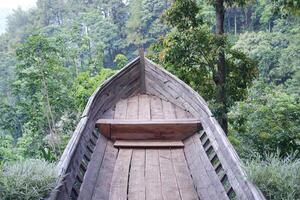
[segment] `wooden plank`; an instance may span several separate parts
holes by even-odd
[[[118,153],[117,149],[113,147],[112,141],[108,141],[105,153],[103,160],[103,164],[102,164],[99,172],[97,177],[97,181],[95,185],[92,197],[93,200],[105,199],[109,199],[109,195],[114,168]]]
[[[146,186],[146,199],[149,200],[161,200],[163,199],[162,194],[160,171],[159,162],[159,157],[158,150],[156,149],[146,149],[146,164],[145,168]]]
[[[164,116],[162,108],[162,103],[160,98],[155,96],[151,96],[150,98],[151,114],[151,119],[164,119]]]
[[[142,93],[145,93],[146,91],[145,76],[145,63],[144,50],[142,49],[139,50],[140,64],[140,89]]]
[[[172,161],[177,181],[177,182],[182,200],[197,200],[199,199],[195,188],[186,162],[184,153],[182,149],[171,149]]]
[[[111,184],[109,200],[127,200],[127,194],[128,180],[129,168],[131,160],[132,153],[132,149],[120,149],[119,152],[117,160],[115,166]]]
[[[178,106],[175,105],[175,110],[176,118],[179,119],[183,119],[187,118],[187,112]]]
[[[106,147],[107,141],[104,137],[100,135],[96,145],[95,150],[92,155],[90,163],[88,165],[87,170],[84,176],[83,182],[81,186],[79,195],[78,199],[91,199],[94,188],[95,187],[99,171],[104,159],[103,160]]]
[[[150,97],[147,95],[139,95],[139,119],[142,120],[149,120],[151,119],[150,106]]]
[[[160,168],[162,187],[162,194],[164,199],[180,200],[181,199],[180,196],[179,189],[177,184],[176,177],[172,163],[172,161],[171,154],[169,149],[162,149],[164,150],[159,150],[159,158]]]
[[[111,139],[154,139],[177,140],[181,140],[186,138],[193,134],[197,131],[201,129],[201,125],[199,120],[191,119],[185,119],[159,120],[144,121],[140,120],[134,121],[136,120],[123,120],[103,119],[99,119],[96,123],[100,130],[102,126],[110,125],[110,133],[101,132],[105,135],[111,135]],[[103,128],[102,131],[106,131]]]
[[[145,186],[145,149],[134,149],[132,153],[132,158],[130,172],[129,186],[128,193],[128,199],[133,200],[145,200],[146,196],[145,195],[146,191]]]
[[[115,147],[184,147],[184,145],[182,141],[180,140],[174,141],[176,140],[169,140],[165,141],[159,140],[116,140],[114,144]]]
[[[175,114],[175,110],[173,104],[171,102],[162,100],[162,104],[164,116],[165,119],[174,119],[176,118]]]
[[[124,119],[126,118],[127,104],[127,99],[123,99],[119,101],[118,101],[116,105],[114,119]]]
[[[130,98],[128,98],[127,105],[126,119],[136,119],[134,120],[138,119],[138,115],[139,111],[138,111],[139,109],[138,96],[134,96]]]
[[[114,117],[114,108],[111,108],[106,111],[104,113],[101,117],[101,118],[106,119],[113,119]]]
[[[197,192],[198,195],[201,200],[207,200],[218,199],[218,196],[217,196],[210,179],[209,178],[203,165],[202,161],[199,156],[199,153],[195,147],[193,139],[194,136],[191,136],[191,137],[184,141],[185,145],[184,152],[185,150],[186,160],[191,173],[193,180],[194,184],[196,188]]]
[[[211,183],[219,199],[229,200],[229,198],[227,196],[223,186],[214,169],[214,168],[210,162],[210,161],[202,145],[198,134],[196,134],[193,138],[194,144],[197,149],[198,155],[200,156],[200,160],[201,158],[203,164],[202,165],[205,169],[208,176],[211,181]]]

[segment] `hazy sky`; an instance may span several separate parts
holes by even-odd
[[[16,8],[20,7],[24,10],[26,10],[35,6],[37,0],[0,0],[0,34],[5,32],[6,26],[6,17],[11,13],[13,9],[18,9]]]
[[[31,7],[35,6],[35,4],[37,0],[0,0],[0,8],[11,9],[15,9],[19,6],[24,9],[27,9]]]

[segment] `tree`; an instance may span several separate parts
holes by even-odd
[[[30,152],[38,150],[32,147],[40,148],[44,142],[43,139],[49,134],[48,140],[49,144],[53,149],[56,154],[60,154],[56,146],[60,142],[58,139],[57,123],[64,112],[72,107],[72,100],[68,93],[70,86],[70,79],[68,79],[69,72],[62,64],[62,58],[60,53],[60,49],[63,49],[61,41],[51,38],[47,38],[42,35],[33,35],[28,38],[26,42],[17,49],[18,66],[17,67],[17,80],[15,83],[15,93],[20,96],[18,103],[20,116],[22,116],[23,130],[26,136],[22,142],[27,144],[22,147],[25,147],[24,152],[29,152],[30,156],[36,154]]]
[[[116,63],[117,67],[117,69],[120,69],[125,66],[128,62],[128,60],[126,56],[122,54],[118,54],[115,58],[114,62]]]
[[[169,34],[158,44],[153,48],[158,53],[158,57],[163,64],[174,73],[178,75],[198,91],[212,103],[214,103],[214,112],[218,119],[223,129],[227,134],[227,116],[228,108],[236,101],[243,99],[246,95],[246,90],[257,73],[255,63],[244,54],[236,50],[232,49],[230,44],[222,34],[223,33],[222,22],[218,22],[220,27],[216,35],[211,33],[209,29],[203,22],[204,20],[198,14],[200,9],[193,0],[179,1],[174,2],[170,9],[167,12],[165,18],[174,30]]]
[[[106,79],[114,74],[115,72],[114,70],[102,68],[98,74],[94,76],[90,76],[89,72],[84,72],[79,74],[77,78],[75,79],[72,87],[72,91],[74,91],[74,94],[73,94],[76,107],[79,111],[83,110],[89,98],[100,84]]]
[[[300,136],[299,134],[300,130],[300,117],[299,119],[300,106],[298,100],[297,94],[289,94],[280,86],[270,86],[260,81],[256,81],[254,86],[250,89],[248,98],[234,106],[229,114],[231,123],[231,133],[234,138],[232,141],[236,146],[241,156],[248,157],[255,152],[259,153],[262,157],[269,153],[275,153],[279,151],[281,157],[283,157],[296,152],[299,158],[300,146],[299,142]]]

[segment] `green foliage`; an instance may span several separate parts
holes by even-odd
[[[116,62],[117,69],[120,69],[125,66],[128,62],[128,60],[126,56],[122,54],[117,54],[114,60],[115,64]]]
[[[299,30],[294,30],[291,34],[275,33],[266,33],[262,32],[256,33],[247,33],[243,34],[235,45],[235,49],[239,49],[252,58],[259,61],[259,67],[260,75],[265,79],[270,82],[274,82],[278,84],[281,84],[288,80],[292,78],[296,72],[300,70],[300,66],[299,62],[300,58],[300,34]]]
[[[257,81],[254,87],[250,89],[248,98],[244,101],[239,103],[230,110],[229,117],[231,124],[231,130],[232,136],[237,140],[232,140],[243,157],[250,157],[252,151],[256,152],[263,156],[266,153],[275,153],[279,149],[281,157],[296,151],[300,152],[300,119],[299,115],[300,111],[299,96],[286,93],[281,87],[272,87]]]
[[[175,0],[171,7],[167,10],[164,16],[166,21],[173,27],[175,27],[179,29],[180,30],[185,30],[191,27],[196,27],[200,24],[199,23],[196,16],[199,12],[199,8],[194,0],[189,0],[181,1]]]
[[[168,34],[157,44],[152,48],[158,61],[169,70],[191,85],[196,90],[208,100],[216,101],[218,80],[217,79],[218,71],[217,67],[218,57],[221,49],[219,45],[220,41],[209,29],[197,16],[199,9],[194,1],[176,1],[167,12],[167,20],[174,28],[172,32]],[[246,94],[246,89],[251,83],[257,73],[255,63],[244,54],[236,50],[232,49],[230,43],[226,41],[226,47],[224,50],[226,54],[226,58],[227,74],[226,78],[227,82],[225,90],[227,97],[227,108],[231,106],[233,102],[243,99]],[[183,24],[182,18],[186,19]]]
[[[8,162],[3,165],[3,168],[0,173],[0,199],[5,200],[12,200],[10,199],[18,200],[22,200],[41,199],[47,196],[51,190],[55,187],[58,176],[56,170],[55,164],[46,162],[47,161],[39,160],[28,159],[23,161],[13,162]]]
[[[300,13],[300,1],[298,0],[272,0],[278,9],[279,9],[285,13],[289,13],[290,12],[296,15],[299,15]]]
[[[249,177],[260,189],[263,193],[267,199],[278,200],[293,200],[300,199],[300,160],[296,159],[292,156],[287,157],[282,159],[276,154],[270,154],[266,156],[266,159],[262,159],[262,157],[258,156],[254,160],[250,160],[245,163],[245,167]]]
[[[0,132],[0,167],[1,165],[1,164],[6,162],[9,161],[16,160],[20,158],[21,157],[17,154],[16,149],[14,145],[14,141],[11,135],[5,134],[1,134]]]
[[[75,81],[74,79],[73,87],[75,99],[74,100],[77,106],[77,109],[82,110],[83,110],[89,98],[100,84],[106,79],[114,74],[116,72],[113,70],[104,68],[100,70],[99,74],[93,77],[92,78],[88,72],[86,72],[80,73],[76,79]]]

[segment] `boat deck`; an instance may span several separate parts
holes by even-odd
[[[197,133],[193,133],[191,137],[183,140],[179,139],[171,142],[167,140],[111,140],[104,134],[100,134],[89,164],[86,170],[79,194],[78,199],[95,200],[119,200],[123,199],[136,200],[172,200],[220,199],[228,199],[226,192],[220,181],[214,168],[205,152],[205,148],[202,144]],[[175,119],[179,121],[194,118],[189,112],[172,103],[152,95],[143,94],[134,96],[120,101],[103,115],[102,119],[124,120],[130,122],[141,121],[170,120]],[[217,180],[219,184],[213,183]],[[198,157],[193,155],[202,155]]]
[[[123,99],[117,102],[116,105],[104,113],[104,115],[100,118],[107,119],[117,119],[124,120],[122,119],[131,120],[154,120],[159,119],[157,120],[170,119],[188,119],[193,117],[191,113],[176,105],[168,101],[162,99],[156,96],[144,94],[139,94],[129,98]]]
[[[210,111],[206,102],[198,94],[182,81],[148,59],[142,54],[101,85],[90,98],[79,122],[58,164],[60,177],[57,186],[52,192],[49,199],[62,200],[70,199],[91,200],[132,200],[136,199],[143,200],[171,200],[175,199],[186,200],[198,199],[203,200],[233,200],[237,199],[258,200],[265,200],[263,196],[247,178],[240,165],[239,159],[220,126]]]
[[[93,191],[85,193],[83,189],[81,192],[82,199],[127,199],[133,200],[152,199],[198,199],[197,193],[194,186],[185,158],[183,149],[139,149],[123,148],[117,149],[112,146],[110,142],[107,145],[102,163],[97,175],[95,173],[96,183]],[[89,198],[85,195],[87,193],[91,194]],[[91,187],[87,185],[81,189]]]

